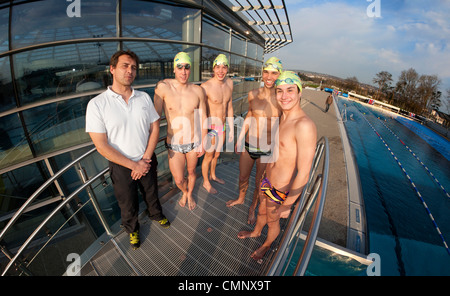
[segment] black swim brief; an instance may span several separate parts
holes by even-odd
[[[263,151],[259,148],[256,148],[252,146],[250,146],[248,142],[245,142],[245,148],[250,156],[251,158],[255,160],[260,158],[262,156],[269,156],[271,155],[271,151]]]

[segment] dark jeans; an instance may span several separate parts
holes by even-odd
[[[150,219],[155,220],[160,220],[164,218],[161,205],[158,196],[157,171],[157,159],[155,154],[153,154],[152,159],[150,172],[138,180],[133,180],[131,177],[131,170],[127,168],[111,162],[109,162],[110,173],[115,195],[121,211],[122,224],[127,232],[130,233],[139,230],[138,213],[139,215],[138,187],[142,194],[144,202],[146,203]]]

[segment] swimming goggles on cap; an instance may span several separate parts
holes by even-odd
[[[278,71],[281,71],[282,70],[282,66],[277,64],[267,63],[264,65],[264,69],[268,68],[272,68]]]
[[[285,78],[287,79],[278,80],[278,85],[279,85],[284,82],[286,83],[284,84],[295,84],[299,82],[297,81],[295,81],[291,78]]]
[[[183,67],[187,70],[189,70],[191,66],[190,64],[184,64],[186,65],[180,64],[176,64],[176,66],[178,69],[182,69]]]

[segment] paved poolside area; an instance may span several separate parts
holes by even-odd
[[[326,201],[321,224],[318,235],[318,237],[343,247],[347,247],[347,236],[349,209],[348,193],[347,174],[342,142],[335,110],[335,103],[331,105],[327,113],[325,113],[325,101],[329,93],[315,90],[305,89],[303,91],[301,104],[303,109],[311,118],[315,122],[317,129],[318,139],[323,136],[327,137],[329,141],[330,162],[329,163],[329,177]]]

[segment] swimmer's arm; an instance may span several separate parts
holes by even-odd
[[[233,142],[234,138],[234,132],[231,131],[234,131],[234,114],[232,102],[232,96],[231,96],[228,104],[227,111],[227,121],[229,129],[229,133],[228,131],[229,136],[228,140],[229,142]]]
[[[199,114],[201,119],[200,124],[201,122],[201,142],[202,144],[198,146],[201,150],[196,156],[201,157],[205,152],[204,148],[204,144],[203,142],[208,132],[207,125],[207,117],[206,102],[207,98],[206,93],[204,89],[200,87],[199,100],[200,100],[199,105]]]
[[[245,136],[247,133],[249,129],[249,125],[252,117],[253,117],[250,101],[252,101],[254,98],[253,91],[250,91],[248,94],[248,98],[249,106],[248,111],[244,120],[244,123],[241,129],[241,131],[238,138],[238,141],[242,141],[242,140]]]
[[[154,105],[157,112],[160,117],[162,116],[163,106],[163,98],[164,96],[163,89],[166,84],[164,81],[159,81],[155,89],[154,100]]]

